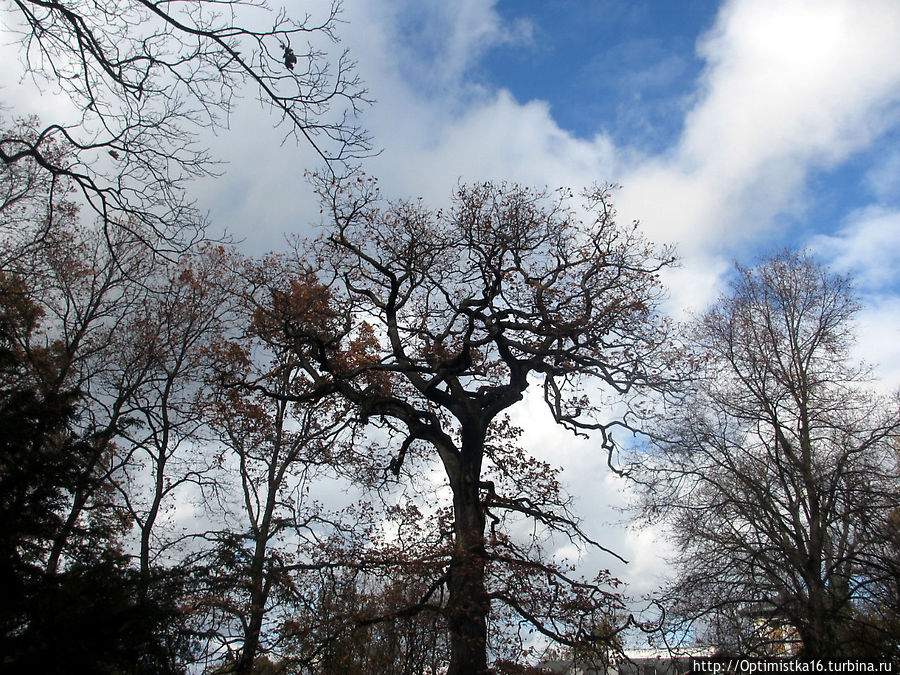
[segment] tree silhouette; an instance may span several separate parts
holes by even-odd
[[[215,172],[214,162],[198,139],[198,131],[225,129],[235,97],[249,87],[291,135],[309,146],[337,174],[370,149],[366,135],[353,121],[366,96],[346,52],[332,55],[340,6],[334,1],[318,19],[308,15],[295,22],[282,11],[273,12],[262,1],[202,0],[198,2],[21,0],[10,4],[4,15],[22,55],[21,73],[43,89],[61,93],[73,106],[56,119],[9,128],[0,133],[0,161],[8,170],[22,163],[46,177],[51,193],[70,184],[107,229],[123,229],[135,236],[154,237],[157,248],[178,252],[198,236],[204,219],[184,193],[187,179]]]
[[[888,562],[885,526],[889,513],[897,507],[898,462],[893,449],[900,427],[896,404],[868,391],[869,369],[850,360],[854,315],[858,308],[848,279],[829,272],[805,254],[782,253],[751,269],[738,268],[731,292],[696,322],[693,332],[699,375],[684,386],[682,403],[665,411],[659,419],[653,451],[642,457],[641,475],[647,489],[637,506],[647,519],[667,521],[677,552],[678,581],[667,591],[671,616],[689,624],[711,617],[743,640],[742,649],[779,650],[795,630],[805,656],[826,659],[855,655],[862,646],[851,635],[877,597],[877,592],[893,575]]]
[[[351,185],[326,182],[322,191],[332,230],[298,261],[294,280],[271,288],[261,313],[310,378],[309,394],[298,392],[293,399],[335,392],[355,404],[358,424],[373,426],[394,439],[380,454],[372,446],[364,460],[384,477],[413,479],[438,464],[452,495],[448,511],[433,502],[434,526],[443,538],[428,551],[436,576],[415,607],[440,612],[447,622],[451,652],[449,673],[475,673],[487,671],[488,616],[508,614],[551,638],[570,645],[610,637],[591,634],[591,614],[611,613],[622,606],[605,573],[592,582],[575,579],[542,551],[538,539],[522,543],[505,531],[515,519],[533,519],[536,529],[598,546],[580,528],[551,468],[516,447],[517,432],[503,412],[522,400],[530,386],[539,388],[556,422],[576,432],[596,432],[605,451],[612,452],[614,427],[631,428],[636,410],[626,405],[641,391],[666,388],[670,347],[654,306],[661,294],[657,273],[672,261],[643,242],[634,228],[616,227],[606,190],[591,191],[579,205],[586,222],[580,221],[566,194],[556,199],[515,186],[487,184],[460,188],[448,212],[431,212],[418,203],[381,204],[373,181],[361,178]],[[615,417],[607,403],[625,404],[627,412]]]

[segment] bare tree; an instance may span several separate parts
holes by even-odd
[[[4,357],[3,398],[5,440],[0,467],[7,506],[17,514],[4,529],[4,564],[11,560],[15,578],[3,580],[11,588],[11,612],[4,612],[3,639],[10,668],[44,670],[64,662],[70,667],[90,670],[102,664],[142,662],[163,672],[177,668],[185,642],[169,629],[178,622],[180,612],[170,593],[141,584],[124,551],[131,530],[115,488],[129,454],[120,452],[122,433],[133,423],[134,393],[148,372],[142,362],[119,352],[116,337],[146,297],[146,287],[132,280],[149,271],[146,248],[61,222],[37,244],[22,246],[15,240],[3,273]]]
[[[388,675],[421,675],[442,672],[448,661],[448,647],[445,627],[439,614],[432,612],[397,612],[416,602],[423,592],[422,581],[406,570],[391,581],[367,580],[365,575],[345,568],[322,570],[316,586],[312,586],[312,599],[291,624],[290,642],[299,673],[343,673],[357,675],[376,672]],[[383,619],[392,614],[392,620]]]
[[[708,625],[720,624],[742,639],[741,649],[771,650],[795,632],[807,657],[828,658],[859,652],[849,632],[854,621],[862,620],[860,609],[873,600],[872,591],[890,576],[883,533],[888,513],[897,507],[898,466],[892,447],[900,430],[897,404],[869,391],[869,369],[850,360],[857,303],[848,279],[831,273],[804,254],[782,253],[753,269],[738,268],[731,292],[695,323],[693,333],[699,376],[685,385],[681,404],[664,412],[655,431],[656,439],[639,468],[646,489],[638,506],[644,519],[664,521],[677,549],[677,578],[666,594],[671,615],[688,624],[701,619]]]
[[[356,406],[358,422],[379,428],[396,442],[368,452],[368,465],[396,478],[440,467],[452,497],[439,527],[444,539],[430,560],[440,571],[413,608],[440,612],[447,624],[451,649],[449,673],[481,673],[488,669],[489,617],[509,612],[519,622],[568,645],[597,638],[584,618],[617,605],[617,596],[604,576],[593,582],[573,578],[534,546],[503,533],[507,518],[533,519],[536,530],[598,545],[584,534],[547,467],[518,452],[504,411],[522,400],[529,385],[539,386],[556,422],[576,432],[596,431],[607,451],[613,447],[612,428],[630,426],[633,416],[609,420],[608,393],[619,403],[641,390],[664,387],[668,343],[653,306],[661,294],[656,273],[672,261],[640,240],[635,228],[616,227],[605,190],[589,193],[581,206],[587,222],[580,222],[564,194],[558,200],[514,186],[481,185],[459,189],[450,212],[431,212],[416,202],[382,206],[372,182],[361,178],[351,186],[330,184],[323,191],[333,227],[312,253],[316,257],[293,282],[271,289],[271,329],[303,364],[317,391],[338,393]]]
[[[47,177],[51,205],[55,191],[71,183],[107,227],[123,228],[143,236],[153,234],[172,245],[183,246],[202,228],[202,218],[184,194],[185,180],[215,170],[206,149],[197,142],[198,131],[225,129],[235,96],[249,86],[289,134],[309,145],[334,171],[369,151],[368,138],[353,121],[358,107],[366,98],[347,53],[330,54],[341,5],[336,0],[317,18],[308,15],[295,22],[284,11],[272,12],[262,0],[194,0],[177,2],[150,0],[11,0],[3,4],[6,23],[19,42],[22,74],[43,88],[60,92],[73,104],[70,117],[6,129],[0,135],[0,160],[6,168],[26,163]]]
[[[11,269],[18,260],[30,257],[41,244],[52,243],[51,231],[55,229],[65,230],[77,220],[77,209],[72,200],[72,188],[70,182],[64,179],[55,179],[32,160],[23,160],[12,164],[0,163],[0,252],[0,269]],[[36,119],[20,120],[13,130],[0,129],[0,137],[15,135],[35,141],[39,132]],[[44,151],[58,163],[65,161],[64,154],[54,143],[47,143]]]
[[[286,634],[284,627],[302,595],[309,592],[307,575],[338,565],[327,542],[333,530],[340,530],[339,516],[331,516],[308,496],[310,485],[334,466],[341,430],[346,427],[346,404],[336,396],[314,397],[301,404],[289,402],[288,394],[309,390],[309,376],[282,346],[267,341],[268,328],[254,314],[254,304],[245,302],[267,280],[282,276],[286,270],[275,255],[261,263],[231,257],[233,279],[241,278],[244,287],[232,283],[229,289],[235,308],[231,326],[223,325],[212,351],[216,365],[206,377],[215,387],[202,413],[215,439],[211,447],[219,458],[222,490],[231,495],[226,528],[204,535],[213,542],[206,605],[214,610],[211,622],[217,632],[226,672],[251,673],[259,658],[284,658]],[[274,394],[270,397],[255,389],[221,386],[223,380],[209,376],[214,372],[227,373],[231,379],[262,383]],[[228,287],[228,281],[208,279],[209,283]]]
[[[119,356],[115,345],[116,335],[124,326],[127,316],[142,305],[147,290],[133,280],[146,276],[153,262],[142,244],[117,236],[107,239],[102,233],[82,228],[69,219],[62,221],[35,246],[16,247],[18,255],[4,272],[22,278],[44,318],[44,329],[11,336],[17,349],[23,354],[40,391],[47,395],[76,392],[70,426],[81,447],[78,477],[67,497],[65,525],[56,532],[45,563],[47,572],[54,575],[74,533],[88,523],[113,525],[116,517],[111,477],[120,470],[124,458],[117,453],[114,440],[129,422],[135,383],[146,374],[142,365]]]
[[[130,311],[114,337],[117,360],[128,365],[131,399],[128,411],[130,422],[119,431],[118,437],[121,471],[115,478],[124,506],[138,531],[138,558],[141,579],[148,580],[152,561],[165,555],[173,542],[159,536],[158,525],[168,508],[173,507],[177,493],[189,487],[214,489],[214,452],[202,448],[213,442],[207,426],[207,408],[210,397],[209,372],[212,368],[212,345],[236,319],[225,264],[227,253],[219,247],[206,247],[194,254],[185,256],[176,264],[160,264],[155,274],[141,280],[145,291],[143,305]]]

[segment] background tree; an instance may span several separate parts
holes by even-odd
[[[217,605],[236,625],[236,649],[229,656],[235,673],[250,673],[260,655],[277,655],[278,643],[284,635],[283,624],[297,600],[295,595],[309,590],[299,577],[320,565],[333,566],[337,561],[328,559],[329,547],[325,545],[340,516],[331,516],[308,496],[311,483],[326,474],[334,462],[341,430],[347,425],[341,401],[332,396],[296,404],[287,400],[290,394],[307,390],[309,377],[284,350],[274,351],[260,336],[267,332],[256,325],[252,316],[244,318],[242,337],[218,345],[220,366],[233,374],[240,370],[242,380],[263,384],[275,396],[267,396],[259,391],[230,387],[219,390],[209,407],[208,421],[221,446],[223,472],[235,483],[236,503],[230,528],[212,536],[216,539],[213,592],[222,600]],[[256,272],[261,275],[277,274],[278,266],[261,264]]]
[[[900,579],[900,509],[894,509],[887,516],[882,525],[882,536],[885,543],[884,557],[883,561],[885,572],[881,579],[875,579],[867,589],[863,602],[857,603],[854,625],[850,629],[848,639],[851,643],[863,646],[863,656],[871,655],[883,660],[891,660],[896,666],[900,665]],[[895,490],[900,491],[900,485]],[[900,500],[900,494],[895,499]]]
[[[2,244],[2,257],[0,261],[0,269],[8,269],[22,258],[26,258],[45,242],[52,231],[62,224],[64,230],[77,217],[77,209],[72,200],[73,188],[70,181],[47,172],[33,159],[24,159],[13,163],[0,163],[0,240]],[[36,142],[39,133],[38,122],[33,118],[19,120],[9,129],[0,127],[0,137],[17,136]],[[56,164],[69,161],[56,143],[47,142],[44,151]]]
[[[156,237],[155,245],[170,249],[190,242],[204,223],[185,195],[185,180],[214,170],[208,153],[197,140],[199,131],[225,129],[234,97],[248,85],[286,128],[338,172],[342,164],[368,152],[368,138],[352,121],[358,105],[366,99],[347,53],[329,54],[329,46],[335,44],[339,2],[326,5],[322,16],[293,21],[282,11],[273,14],[263,2],[213,1],[162,2],[154,0],[103,1],[63,0],[19,0],[2,5],[9,36],[18,36],[22,74],[42,88],[60,92],[73,104],[68,117],[0,131],[0,160],[6,168],[28,163],[28,174],[47,182],[49,195],[68,182],[107,226]]]
[[[67,511],[63,527],[55,531],[45,563],[48,573],[56,573],[63,555],[75,552],[68,545],[77,539],[84,546],[88,534],[93,530],[101,548],[111,529],[121,528],[111,478],[120,468],[122,461],[113,440],[129,422],[136,374],[133,364],[119,356],[114,342],[128,315],[142,304],[146,290],[134,280],[145,275],[154,263],[141,243],[118,236],[107,238],[103,233],[79,226],[73,218],[61,222],[36,245],[22,249],[15,243],[20,255],[6,267],[7,273],[21,279],[29,298],[43,318],[40,329],[14,332],[8,336],[38,390],[46,397],[75,391],[68,429],[79,445],[79,461],[73,468],[78,478],[70,484],[63,503]]]
[[[70,497],[85,481],[84,466],[92,461],[97,448],[81,435],[76,418],[82,394],[76,389],[45,385],[65,379],[56,371],[69,365],[56,341],[42,346],[37,336],[45,330],[43,309],[33,301],[23,280],[3,274],[0,293],[0,439],[0,573],[5,597],[0,618],[0,649],[8,672],[59,672],[131,669],[137,662],[156,672],[172,672],[187,645],[166,629],[177,612],[169,597],[154,593],[138,594],[137,578],[118,549],[120,530],[69,527]],[[71,560],[63,569],[47,567],[61,533],[65,531]]]
[[[339,512],[330,512],[309,497],[310,488],[321,479],[338,479],[357,490],[367,486],[372,469],[358,459],[366,454],[365,438],[345,438],[349,422],[347,401],[333,393],[320,396],[303,363],[284,347],[283,328],[262,305],[271,301],[271,286],[295,278],[295,310],[301,308],[311,325],[324,321],[329,310],[328,295],[308,278],[302,287],[295,277],[296,267],[277,254],[255,261],[234,256],[234,276],[240,278],[237,330],[226,331],[215,348],[219,388],[208,409],[209,426],[217,439],[223,476],[232,478],[229,518],[224,529],[205,535],[216,542],[211,556],[207,603],[226,652],[223,672],[250,672],[261,655],[304,672],[413,672],[412,660],[441,663],[440,651],[425,652],[426,645],[436,642],[436,631],[423,631],[420,618],[396,614],[399,596],[411,597],[422,580],[400,544],[387,545],[377,531],[397,524],[404,509],[380,509],[366,499]]]
[[[195,611],[201,594],[181,583],[197,581],[200,537],[181,537],[194,546],[176,549],[174,537],[161,536],[164,509],[190,484],[217,491],[206,479],[214,456],[206,446],[188,458],[187,447],[205,433],[202,388],[206,338],[223,316],[217,286],[197,273],[200,257],[178,264],[178,254],[192,253],[205,223],[185,192],[187,179],[214,172],[214,164],[198,138],[226,127],[233,99],[249,87],[297,140],[309,146],[337,175],[368,150],[368,140],[353,119],[365,96],[349,59],[335,47],[339,3],[325,5],[323,14],[296,22],[256,1],[160,2],[145,0],[98,2],[25,0],[3,4],[4,26],[18,36],[24,74],[44,90],[67,96],[72,108],[52,120],[15,119],[0,130],[0,257],[4,308],[3,423],[10,430],[2,449],[2,482],[9,492],[3,513],[18,513],[3,536],[3,575],[18,582],[12,612],[3,615],[4,638],[15,638],[15,665],[48,672],[60,667],[89,671],[140,666],[160,672],[181,667],[193,657],[180,633],[186,610]],[[48,646],[55,633],[72,638],[55,649]],[[97,218],[98,228],[88,225],[84,214]]]
[[[2,576],[6,596],[2,618],[4,653],[11,652],[8,640],[25,625],[29,601],[40,584],[47,544],[62,525],[58,510],[75,472],[76,454],[68,443],[67,430],[74,394],[68,391],[44,394],[32,377],[19,343],[20,337],[41,330],[42,310],[33,303],[22,280],[5,274],[0,279],[0,382],[0,422],[3,432],[0,458],[0,520],[3,532],[0,536]]]
[[[380,460],[374,451],[368,461],[399,477],[411,468],[418,473],[439,464],[451,493],[452,515],[446,518],[440,575],[417,604],[439,610],[447,622],[451,652],[449,673],[486,672],[489,613],[505,608],[546,636],[572,644],[595,637],[579,619],[616,602],[604,579],[583,583],[503,532],[506,514],[533,519],[540,530],[588,542],[545,467],[514,451],[515,434],[502,413],[522,399],[530,384],[538,385],[557,423],[576,431],[597,430],[606,449],[612,448],[611,428],[630,424],[625,420],[608,421],[603,388],[620,400],[642,389],[664,387],[667,344],[654,308],[661,291],[655,274],[672,260],[643,243],[634,228],[616,227],[606,191],[590,192],[581,206],[588,221],[579,221],[564,194],[557,200],[521,188],[486,184],[458,190],[451,211],[434,213],[413,202],[382,207],[371,181],[360,179],[352,186],[331,184],[323,190],[332,229],[313,252],[316,257],[292,284],[271,289],[271,312],[295,357],[302,360],[318,391],[337,392],[356,405],[358,419],[392,435],[399,444]],[[329,298],[325,320],[311,321],[303,303],[313,290]],[[486,481],[488,470],[504,480]],[[442,606],[433,600],[446,590]]]
[[[129,553],[135,504],[143,484],[129,483],[129,467],[135,463],[137,428],[152,406],[165,418],[165,409],[147,395],[159,382],[159,343],[134,327],[163,290],[174,266],[156,255],[139,239],[119,230],[107,233],[78,224],[78,212],[60,189],[54,197],[54,227],[47,228],[45,183],[33,183],[38,199],[26,192],[0,214],[14,216],[0,243],[3,266],[3,352],[9,361],[3,377],[8,442],[2,448],[3,481],[10,495],[10,533],[6,539],[17,581],[11,588],[27,588],[22,598],[27,612],[6,626],[4,636],[15,641],[16,664],[49,671],[61,664],[93,670],[108,657],[115,663],[133,664],[142,653],[161,670],[176,668],[175,662],[187,654],[175,600],[182,591],[175,579],[133,570]],[[77,599],[79,593],[91,594],[91,583],[116,590],[107,595]],[[174,435],[178,421],[170,414],[168,429]],[[95,621],[99,628],[93,637],[84,633]],[[56,632],[72,638],[63,645]],[[166,479],[179,481],[170,469]]]
[[[446,630],[439,612],[408,612],[425,591],[422,584],[409,569],[399,570],[394,579],[367,578],[365,571],[338,567],[321,569],[313,602],[308,603],[290,626],[289,639],[292,657],[302,673],[342,673],[362,675],[373,672],[389,675],[424,675],[441,671],[446,668],[449,655]]]
[[[900,426],[896,401],[889,401],[869,391],[869,369],[850,360],[857,303],[848,279],[831,273],[805,254],[782,253],[753,269],[739,268],[730,293],[694,324],[692,335],[699,366],[698,377],[685,384],[682,402],[661,414],[652,448],[643,458],[639,471],[645,487],[638,511],[649,521],[663,520],[677,549],[677,578],[666,594],[671,613],[681,621],[724,622],[747,641],[740,647],[766,649],[767,631],[753,630],[752,622],[769,616],[771,625],[784,624],[797,631],[805,657],[830,658],[854,654],[864,647],[851,639],[853,624],[865,620],[859,609],[874,600],[872,592],[891,576],[886,564],[884,528],[889,512],[897,507],[897,457],[892,451]]]
[[[131,400],[128,413],[131,423],[119,431],[122,476],[116,476],[116,485],[130,520],[138,531],[138,558],[141,577],[149,579],[153,560],[177,559],[177,552],[170,549],[183,538],[172,533],[160,537],[160,521],[168,521],[178,495],[186,500],[188,491],[215,490],[215,453],[202,447],[215,441],[207,426],[213,344],[236,319],[225,265],[226,253],[219,247],[204,247],[172,264],[158,264],[154,274],[146,276],[141,283],[145,292],[143,305],[131,309],[114,335],[114,348],[128,378]]]

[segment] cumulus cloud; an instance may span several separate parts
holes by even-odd
[[[482,58],[487,51],[499,45],[529,43],[533,38],[533,27],[526,19],[507,24],[502,21],[491,3],[480,0],[462,0],[452,3],[422,3],[415,0],[400,0],[387,8],[386,21],[380,23],[394,35],[393,44],[405,58],[394,60],[395,64],[407,75],[411,75],[411,82],[427,95],[436,95],[442,92],[442,98],[447,98],[447,94],[459,95],[467,71]]]
[[[685,164],[721,172],[723,179],[741,182],[775,167],[811,161],[829,163],[845,158],[847,154],[871,141],[874,135],[895,119],[894,105],[900,98],[900,45],[895,38],[900,27],[900,9],[895,2],[802,1],[787,3],[768,0],[742,0],[725,6],[714,29],[701,40],[698,49],[708,65],[701,84],[705,92],[698,106],[689,114],[679,152]]]
[[[900,211],[874,205],[853,212],[845,218],[843,226],[833,235],[816,235],[810,240],[809,248],[825,260],[834,271],[852,276],[857,290],[864,301],[864,306],[858,317],[856,355],[858,359],[874,365],[883,390],[891,391],[900,387],[900,296],[896,293],[900,280]]]
[[[677,244],[684,261],[682,270],[671,275],[673,312],[701,308],[716,296],[720,275],[743,246],[774,238],[782,245],[789,233],[772,231],[777,214],[801,212],[806,202],[803,183],[810,171],[832,167],[869,144],[898,120],[900,93],[900,6],[890,2],[736,0],[724,4],[712,29],[698,41],[697,50],[706,63],[677,143],[659,155],[638,157],[601,135],[585,141],[558,127],[546,101],[517,101],[511,93],[475,85],[470,76],[490,46],[534,38],[525,25],[505,26],[490,2],[469,2],[419,10],[405,2],[349,7],[347,43],[352,45],[377,103],[366,118],[384,152],[368,165],[390,195],[421,196],[433,204],[443,204],[458,180],[508,179],[534,185],[582,187],[611,179],[624,185],[617,199],[621,221],[640,220],[650,240]]]
[[[767,237],[783,245],[787,233],[772,233],[775,215],[803,210],[805,177],[813,170],[832,167],[866,146],[900,119],[900,43],[895,39],[900,26],[900,6],[892,2],[805,1],[735,0],[723,6],[714,26],[698,43],[698,52],[706,64],[678,144],[662,156],[643,158],[627,168],[621,180],[625,186],[619,209],[629,217],[640,218],[652,239],[677,243],[689,273],[681,276],[694,284],[673,286],[674,306],[700,306],[714,297],[715,276],[725,269],[721,258],[736,255],[742,245],[756,243]]]
[[[850,214],[845,220],[844,226],[834,235],[816,235],[811,239],[809,247],[826,259],[834,270],[846,274],[852,274],[858,288],[864,292],[879,291],[900,281],[900,211],[891,210],[878,206],[871,206]]]
[[[856,355],[859,360],[875,366],[879,386],[884,393],[891,393],[900,390],[900,298],[895,293],[876,296],[868,296],[866,305],[857,318],[857,336]]]

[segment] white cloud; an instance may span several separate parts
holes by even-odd
[[[900,388],[900,297],[896,292],[900,278],[900,212],[879,206],[872,206],[850,213],[843,226],[835,235],[816,235],[810,240],[809,248],[821,256],[835,272],[851,275],[855,286],[864,303],[863,308],[857,318],[855,355],[857,359],[873,365],[883,391],[890,392]]]
[[[723,245],[730,249],[767,233],[774,215],[801,205],[804,178],[811,169],[830,167],[871,143],[880,132],[899,121],[900,92],[900,5],[893,2],[810,1],[736,0],[724,6],[713,29],[700,40],[698,52],[707,61],[694,108],[688,113],[680,143],[666,156],[637,164],[622,180],[626,187],[622,210],[639,216],[656,238],[674,239],[689,256]]]
[[[837,161],[869,141],[886,120],[882,117],[900,97],[900,45],[895,38],[900,30],[900,7],[895,2],[807,1],[743,0],[729,4],[721,13],[715,28],[700,42],[699,52],[708,63],[703,84],[707,94],[688,118],[680,152],[687,163],[722,172],[726,178],[760,174],[773,164],[809,161]]]
[[[671,552],[663,532],[654,526],[638,529],[626,527],[629,516],[622,510],[631,499],[630,491],[634,488],[627,480],[611,472],[606,465],[607,457],[597,438],[577,437],[554,423],[538,387],[532,387],[526,393],[525,400],[511,411],[513,422],[524,429],[523,444],[536,458],[562,468],[561,480],[567,492],[575,497],[574,511],[581,516],[583,530],[590,537],[629,562],[624,564],[608,553],[591,547],[579,548],[568,544],[557,550],[557,558],[580,562],[580,572],[589,578],[601,570],[610,570],[613,576],[627,583],[625,594],[636,599],[654,589],[666,571],[666,558]]]
[[[882,289],[900,281],[900,211],[895,211],[876,206],[871,206],[850,214],[841,230],[836,235],[816,235],[811,239],[810,248],[826,258],[835,271],[846,274],[852,274],[857,286],[864,292]]]
[[[876,297],[868,297],[866,305],[857,318],[857,336],[856,355],[858,359],[875,366],[881,389],[885,394],[900,390],[900,298],[896,295],[885,295]]]
[[[603,137],[590,141],[575,139],[557,126],[550,115],[549,107],[544,102],[518,103],[506,92],[502,92],[472,108],[460,117],[443,121],[435,130],[435,136],[413,138],[410,131],[399,147],[390,145],[375,163],[386,186],[441,203],[446,199],[458,181],[511,180],[538,187],[572,185],[580,187],[612,172],[614,157],[612,145]],[[420,106],[418,112],[429,117],[433,106]]]
[[[487,48],[514,39],[528,39],[527,30],[505,27],[490,2],[450,3],[420,12],[418,40],[435,43],[428,58],[418,61],[406,37],[397,33],[401,13],[411,10],[407,2],[350,7],[347,42],[352,45],[377,104],[367,115],[367,121],[385,152],[367,167],[380,178],[386,193],[397,196],[421,196],[432,204],[443,204],[458,180],[508,179],[534,185],[581,187],[611,179],[624,184],[616,199],[622,222],[640,219],[650,240],[677,244],[684,261],[682,270],[671,275],[673,309],[701,309],[717,294],[719,276],[739,247],[772,235],[773,216],[786,211],[797,212],[805,205],[804,180],[810,170],[831,166],[871,143],[878,133],[897,121],[900,80],[900,5],[890,2],[736,0],[723,6],[716,24],[697,46],[707,64],[679,143],[658,157],[634,157],[602,135],[590,140],[577,139],[557,125],[546,102],[518,102],[509,93],[473,86],[466,77]],[[439,87],[422,86],[423,81],[440,83]]]
[[[657,588],[661,580],[670,570],[666,560],[674,555],[674,551],[661,529],[650,527],[646,527],[642,529],[629,529],[626,533],[626,542],[628,553],[632,561],[624,578],[628,585],[629,594],[636,598],[654,592]]]
[[[809,170],[831,166],[871,143],[881,130],[897,121],[900,75],[900,5],[890,2],[736,0],[723,6],[714,28],[700,41],[698,49],[707,64],[679,143],[658,157],[636,157],[604,136],[579,140],[557,125],[546,102],[520,102],[507,92],[473,85],[468,76],[490,46],[532,39],[527,26],[505,26],[490,2],[447,3],[428,7],[398,2],[348,4],[343,34],[376,101],[363,120],[384,152],[365,165],[391,197],[422,196],[429,204],[444,205],[458,180],[508,179],[540,187],[565,185],[577,188],[609,180],[624,184],[616,199],[621,222],[640,219],[650,240],[677,244],[684,268],[671,275],[673,309],[702,309],[718,291],[717,279],[739,247],[772,235],[772,219],[777,213],[803,209],[804,180]],[[317,220],[314,200],[300,175],[310,156],[278,148],[280,137],[261,132],[259,122],[241,121],[242,111],[253,108],[248,101],[235,118],[234,133],[223,138],[223,154],[231,160],[227,177],[209,189],[208,204],[239,202],[229,210],[230,222],[268,245],[280,245],[280,231],[302,229]],[[404,13],[415,13],[416,38],[403,34]]]
[[[691,258],[683,258],[681,267],[666,270],[661,276],[663,282],[670,291],[670,296],[663,309],[674,319],[680,321],[689,321],[694,316],[701,313],[726,291],[724,276],[730,266],[724,258],[716,256],[695,256]]]
[[[583,186],[612,179],[625,185],[616,199],[622,222],[640,219],[650,240],[678,243],[684,265],[665,276],[672,289],[671,311],[682,317],[686,309],[701,311],[722,291],[722,278],[740,245],[770,236],[773,215],[802,207],[805,176],[813,169],[833,166],[871,143],[881,131],[896,123],[900,78],[900,4],[893,2],[735,0],[724,5],[715,26],[698,45],[706,66],[678,144],[657,157],[635,157],[606,138],[578,139],[559,127],[545,101],[518,102],[509,92],[474,85],[467,77],[490,46],[532,39],[527,24],[505,27],[491,2],[420,4],[412,0],[347,4],[343,34],[376,103],[363,120],[384,152],[365,165],[391,197],[423,197],[428,204],[443,205],[459,180],[509,179],[537,186]],[[617,510],[627,501],[626,487],[608,471],[598,441],[577,439],[554,424],[535,390],[513,412],[514,421],[526,427],[523,443],[538,457],[565,468],[562,476],[590,535],[632,562],[624,567],[603,552],[586,553],[581,566],[585,574],[607,567],[627,582],[632,595],[650,591],[665,572],[666,543],[656,530],[627,531]],[[249,100],[240,109],[216,151],[231,161],[226,178],[206,184],[206,204],[227,203],[229,224],[254,240],[256,250],[279,245],[280,231],[304,229],[317,221],[317,206],[301,175],[310,155],[279,147],[280,135],[266,131]],[[891,266],[885,249],[896,248],[896,215],[872,210],[859,212],[837,236],[820,240],[822,247],[848,248],[843,260],[849,270],[884,276]],[[896,349],[900,300],[888,295],[862,314],[860,326],[869,351],[885,364],[884,372],[900,374],[900,357]],[[405,13],[416,13],[416,37],[400,32]],[[879,246],[878,233],[891,229],[894,244]],[[889,178],[873,176],[878,185],[889,185]]]

